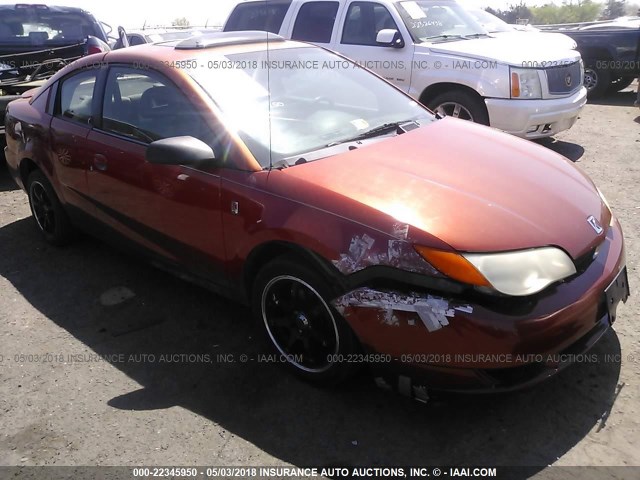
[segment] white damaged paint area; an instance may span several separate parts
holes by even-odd
[[[392,326],[401,326],[400,320],[397,315],[398,312],[415,312],[429,332],[434,332],[449,325],[449,319],[455,317],[457,312],[469,314],[473,313],[473,307],[469,305],[452,305],[449,300],[439,297],[423,294],[411,294],[407,295],[399,293],[380,291],[368,288],[362,288],[353,291],[333,301],[334,307],[343,314],[350,307],[369,308],[377,310],[383,313],[382,318],[383,323]],[[412,325],[410,319],[407,324]]]
[[[433,276],[440,275],[438,271],[422,258],[415,250],[411,244],[404,239],[391,239],[386,242],[378,242],[371,236],[365,234],[354,236],[351,240],[348,252],[340,255],[339,259],[332,262],[340,272],[345,275],[352,274],[372,266],[388,266],[415,273],[419,273]],[[407,235],[408,227],[404,228],[399,224],[394,227],[394,234],[401,238]]]

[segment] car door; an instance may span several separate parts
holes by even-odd
[[[62,188],[61,193],[66,204],[71,207],[78,207],[68,209],[72,216],[82,212],[92,214],[94,210],[92,203],[87,201],[86,194],[88,189],[87,174],[91,158],[86,139],[92,127],[94,96],[98,72],[94,69],[85,69],[64,78],[54,88],[54,97],[53,116],[50,126],[52,157],[58,180]]]
[[[87,138],[93,153],[88,175],[89,192],[101,219],[115,233],[176,264],[186,267],[199,275],[216,281],[222,279],[224,257],[220,205],[220,176],[215,164],[197,167],[149,164],[145,158],[147,147],[151,142],[166,138],[189,135],[201,139],[218,151],[217,132],[213,132],[192,103],[172,82],[158,72],[137,70],[129,66],[110,66],[105,74],[101,117]]]
[[[359,1],[351,1],[346,7],[335,42],[332,48],[378,74],[406,92],[409,91],[411,80],[411,72],[414,48],[410,38],[403,37],[403,47],[384,46],[377,43],[376,39],[379,32],[384,29],[393,29],[401,32],[399,24],[385,5],[371,1]]]

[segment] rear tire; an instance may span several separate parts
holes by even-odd
[[[434,99],[427,102],[426,105],[430,110],[443,116],[451,116],[462,119],[467,120],[484,125],[489,125],[489,116],[485,105],[481,98],[469,92],[458,90],[454,90],[437,95]]]
[[[274,260],[265,266],[257,275],[252,291],[252,308],[254,316],[270,349],[290,371],[306,381],[325,386],[333,386],[354,375],[358,368],[358,364],[346,362],[348,355],[360,351],[359,344],[350,327],[330,303],[332,297],[330,285],[323,277],[293,257],[284,256]]]
[[[622,77],[610,83],[609,92],[614,93],[619,92],[623,90],[633,83],[635,77]]]
[[[57,246],[63,246],[69,243],[73,237],[74,231],[67,215],[57,197],[50,183],[44,174],[39,170],[35,170],[28,176],[27,185],[27,189],[31,211],[37,226],[46,241],[51,244]]]

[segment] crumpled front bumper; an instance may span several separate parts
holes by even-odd
[[[396,381],[389,381],[389,372],[396,374],[398,389],[412,392],[416,385],[436,389],[463,391],[491,391],[516,389],[547,378],[570,364],[573,356],[587,351],[608,329],[610,322],[604,292],[625,265],[624,242],[620,224],[614,219],[594,260],[578,275],[536,296],[482,301],[480,297],[469,299],[417,293],[359,288],[334,300],[333,305],[343,315],[367,350],[375,352],[381,361],[374,365],[384,379],[381,383],[396,388]]]

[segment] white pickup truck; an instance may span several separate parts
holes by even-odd
[[[572,127],[586,101],[586,90],[583,86],[583,67],[580,54],[559,43],[537,42],[523,34],[521,40],[490,35],[462,5],[453,0],[247,0],[236,6],[225,23],[224,31],[261,30],[278,34],[286,38],[314,43],[338,52],[375,72],[441,115],[449,115],[492,126],[521,137],[533,139],[550,136]]]

